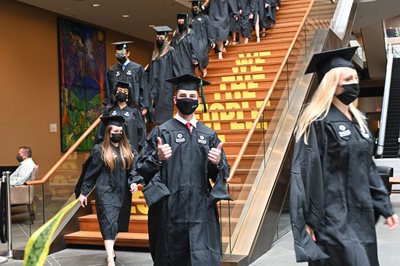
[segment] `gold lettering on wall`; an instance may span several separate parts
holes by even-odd
[[[196,118],[215,130],[222,130],[218,136],[223,142],[229,134],[229,130],[247,130],[251,128],[253,124],[253,120],[257,117],[259,109],[263,103],[263,99],[270,88],[261,87],[266,83],[268,84],[272,81],[267,80],[268,76],[264,69],[264,65],[268,59],[266,58],[272,54],[269,50],[262,52],[251,52],[239,54],[237,59],[234,61],[235,65],[231,67],[231,73],[221,77],[220,80],[215,82],[220,84],[215,86],[206,96],[214,98],[207,105],[208,113],[203,113],[203,106],[200,104],[196,113]],[[267,127],[269,124],[265,121],[258,124],[256,128]],[[271,101],[268,101],[267,106],[271,106]]]
[[[148,208],[144,200],[143,203],[139,203],[142,202],[139,200],[144,199],[144,197],[143,193],[140,189],[138,192],[132,195],[132,201],[135,203],[132,205],[131,212],[133,214],[140,214],[147,215],[148,213]]]

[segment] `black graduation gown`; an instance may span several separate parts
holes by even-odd
[[[209,15],[213,35],[213,39],[217,41],[226,41],[228,38],[230,26],[229,0],[211,0],[210,4]]]
[[[149,99],[147,99],[148,94],[145,90],[144,81],[144,71],[143,66],[132,61],[130,61],[125,67],[122,71],[122,64],[118,63],[111,66],[107,71],[107,77],[105,99],[107,105],[111,103],[110,97],[115,94],[116,85],[118,81],[125,81],[129,82],[131,88],[130,95],[131,99],[130,100],[134,105],[130,107],[135,107],[139,109],[147,108]]]
[[[332,104],[327,117],[311,123],[307,146],[302,138],[295,145],[291,176],[290,209],[291,223],[295,245],[296,258],[297,262],[309,261],[309,265],[352,266],[374,266],[378,265],[375,225],[375,215],[381,215],[387,218],[393,214],[386,189],[378,173],[372,158],[373,141],[369,132],[363,133],[357,123],[349,120]],[[305,223],[314,229],[317,241],[313,241],[306,231]]]
[[[199,66],[201,70],[207,67],[209,63],[209,48],[211,44],[216,43],[212,37],[211,27],[210,20],[208,16],[200,13],[198,15],[192,18],[192,28],[195,32],[197,37],[198,55],[199,62]]]
[[[252,13],[255,17],[256,15],[256,5],[255,0],[238,0],[239,9],[243,10],[242,11],[242,13],[239,19],[239,26],[240,32],[244,38],[249,38],[251,37],[252,27],[252,21],[256,21],[254,16],[252,20],[250,20],[250,16]]]
[[[102,157],[102,145],[96,144],[93,148],[90,155],[89,163],[82,181],[81,194],[87,196],[92,189],[96,186],[95,194],[96,202],[96,210],[102,236],[104,240],[114,240],[118,232],[124,232],[128,231],[131,206],[131,194],[128,185],[128,175],[129,171],[120,169],[122,168],[122,163],[118,148],[115,148],[115,154],[117,155],[115,171],[111,171],[105,167]]]
[[[124,130],[127,136],[129,142],[133,149],[139,151],[144,145],[146,134],[146,130],[144,122],[140,112],[138,109],[127,106],[122,109],[120,109],[118,105],[108,110],[104,110],[103,116],[124,116],[126,123]],[[100,144],[104,139],[104,134],[106,127],[103,122],[100,122],[97,133],[95,143]]]
[[[239,30],[239,23],[237,18],[239,18],[239,12],[238,14],[239,9],[238,2],[240,0],[229,0],[228,9],[228,11],[230,15],[230,22],[229,31],[232,32],[238,32]],[[237,41],[235,40],[234,40],[232,41]]]
[[[277,1],[275,0],[257,0],[258,2],[258,13],[260,17],[259,23],[261,28],[270,29],[271,25],[275,23]],[[266,8],[265,9],[265,4],[269,4],[270,5]]]
[[[150,65],[150,87],[151,95],[153,103],[154,110],[153,121],[154,123],[161,124],[166,121],[172,118],[173,112],[173,94],[174,88],[172,83],[165,80],[176,76],[176,73],[180,71],[178,71],[178,64],[174,47],[169,47],[169,51],[165,55],[154,60],[151,60]]]
[[[195,32],[189,28],[188,32],[182,35],[177,30],[173,37],[170,44],[175,50],[175,54],[176,58],[177,66],[175,75],[178,76],[185,74],[195,74],[194,70],[195,68],[192,62],[199,62],[197,41],[197,37]]]
[[[172,265],[213,266],[220,265],[220,232],[216,202],[221,199],[230,199],[229,195],[226,190],[226,179],[229,175],[229,166],[224,152],[222,152],[221,161],[218,167],[210,163],[207,158],[210,147],[217,147],[220,141],[214,131],[199,122],[191,135],[185,126],[175,119],[171,119],[158,127],[154,128],[146,140],[146,144],[139,157],[135,168],[147,183],[157,174],[170,190],[170,196],[152,205],[149,210],[149,234],[151,254],[155,265]],[[160,164],[157,157],[157,136],[161,137],[164,143],[168,143],[172,149],[172,156],[166,161]],[[211,188],[209,177],[216,183]]]

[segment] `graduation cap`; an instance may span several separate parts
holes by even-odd
[[[319,81],[321,81],[326,73],[330,71],[331,69],[339,67],[344,67],[355,68],[351,61],[354,54],[358,47],[357,46],[353,47],[339,49],[326,51],[320,53],[314,54],[304,74],[312,73],[316,72],[318,76]]]
[[[125,124],[125,120],[123,116],[116,115],[118,116],[103,116],[102,115],[101,120],[106,126],[111,125],[112,125],[116,126],[121,127]]]
[[[193,6],[198,6],[200,8],[202,2],[204,2],[204,0],[195,0],[193,1],[189,1],[192,5]]]
[[[130,87],[130,83],[126,81],[120,80],[121,81],[117,81],[116,87],[125,88],[129,89]]]
[[[177,15],[177,19],[185,19],[183,20],[187,21],[189,16],[187,13],[178,13]]]
[[[168,79],[166,81],[171,83],[175,85],[176,90],[182,89],[185,90],[190,90],[199,92],[199,88],[201,88],[201,95],[204,108],[204,112],[207,112],[205,97],[204,93],[204,89],[203,87],[212,84],[209,82],[201,79],[191,74],[183,74],[183,75]]]
[[[133,43],[132,41],[120,41],[118,42],[114,42],[111,44],[115,45],[115,50],[128,50],[128,45],[126,44]]]
[[[167,35],[168,33],[173,31],[170,27],[166,26],[154,26],[153,28],[156,32],[157,35]]]

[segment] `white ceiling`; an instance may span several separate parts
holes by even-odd
[[[105,28],[117,31],[143,40],[152,41],[154,38],[154,32],[148,25],[168,25],[174,29],[176,14],[182,12],[190,12],[189,6],[189,2],[185,0],[18,0],[18,1],[47,10]],[[93,4],[100,4],[100,7],[94,7]],[[122,15],[129,15],[129,18],[123,18]]]

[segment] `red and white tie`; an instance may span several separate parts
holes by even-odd
[[[188,122],[187,121],[186,126],[190,134],[192,134],[192,126],[190,122]]]

